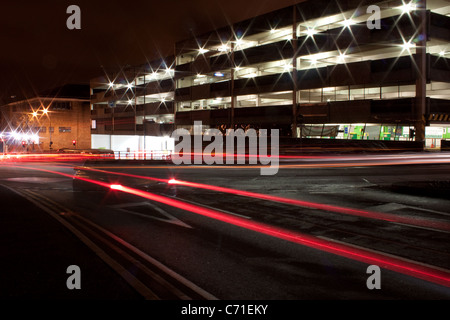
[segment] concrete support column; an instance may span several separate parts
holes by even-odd
[[[415,111],[415,140],[424,143],[425,141],[425,123],[426,101],[426,97],[427,65],[426,61],[427,31],[427,23],[426,0],[418,0],[416,8],[419,20],[418,41],[416,44],[416,61],[417,65],[416,88]]]
[[[292,100],[292,114],[293,118],[292,123],[292,138],[298,138],[297,129],[297,124],[298,102],[297,93],[298,89],[297,78],[297,57],[298,46],[297,23],[297,6],[293,4],[293,20],[292,41],[293,47],[292,70],[292,76],[293,86],[292,95],[293,93]]]
[[[235,107],[236,101],[234,89],[235,73],[236,68],[235,63],[234,55],[235,47],[234,40],[231,44],[231,89],[230,87],[231,95],[231,115],[230,128],[234,130],[235,122]]]

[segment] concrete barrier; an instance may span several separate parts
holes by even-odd
[[[441,151],[450,151],[450,140],[441,140]]]
[[[407,151],[414,152],[420,152],[424,150],[424,146],[423,143],[414,141],[396,141],[374,140],[356,140],[334,139],[312,139],[280,138],[280,152],[284,153],[289,151],[293,152],[297,151],[304,152],[333,152],[340,153],[375,152],[403,152]]]

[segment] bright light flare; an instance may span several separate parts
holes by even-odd
[[[110,187],[110,189],[115,190],[123,190],[123,186],[119,184],[111,184]]]
[[[226,52],[230,50],[229,46],[224,44],[222,45],[218,48],[219,53],[220,52]]]
[[[35,133],[36,134],[32,134],[31,136],[31,140],[34,142],[32,143],[39,144],[39,135]]]
[[[288,63],[283,65],[283,69],[286,73],[287,72],[293,69],[293,65]]]
[[[357,23],[356,22],[350,18],[351,19],[345,19],[342,23],[342,25],[346,28],[348,28],[353,25]]]
[[[402,51],[406,51],[410,53],[412,48],[415,48],[415,44],[410,41],[406,42],[405,42],[400,46],[402,47]]]
[[[306,33],[307,37],[313,37],[316,33],[317,35],[317,31],[313,28],[307,28]]]
[[[345,62],[348,57],[345,53],[340,53],[338,57],[338,62],[343,63]]]
[[[317,57],[313,57],[315,56],[308,58],[309,61],[312,66],[315,66],[316,65],[318,60]]]
[[[406,3],[403,2],[403,5],[398,7],[402,12],[402,14],[406,14],[412,11],[416,10],[417,6],[416,5],[411,2],[413,1]]]
[[[239,38],[238,40],[237,38],[235,42],[236,46],[240,46],[244,43],[243,39]]]
[[[20,140],[22,136],[21,134],[15,131],[14,131],[10,133],[10,136],[15,140]]]

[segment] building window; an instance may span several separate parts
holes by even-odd
[[[62,133],[70,133],[71,131],[71,127],[59,127],[59,132]]]
[[[51,109],[54,110],[71,110],[71,102],[53,102],[51,106]]]
[[[49,127],[49,133],[54,133],[54,127]]]

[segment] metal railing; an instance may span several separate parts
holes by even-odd
[[[172,152],[167,150],[162,150],[158,151],[152,150],[154,151],[135,151],[131,152],[125,151],[116,151],[114,152],[115,156],[115,159],[122,160],[170,160],[171,158]]]

